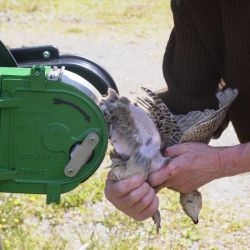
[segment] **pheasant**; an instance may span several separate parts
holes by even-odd
[[[167,147],[173,145],[186,142],[199,142],[208,143],[224,119],[228,109],[238,94],[238,90],[229,88],[223,91],[218,91],[216,95],[219,101],[219,106],[218,110],[193,111],[183,115],[173,115],[164,102],[154,93],[148,89],[143,88],[147,96],[137,98],[137,103],[133,104],[125,97],[119,97],[114,90],[109,89],[107,97],[100,101],[99,106],[103,113],[107,121],[111,142],[114,148],[111,158],[112,162],[110,176],[111,180],[118,181],[139,174],[146,180],[150,173],[159,169],[168,163],[171,159],[162,155],[162,150]],[[180,194],[180,202],[185,213],[192,219],[194,223],[198,223],[198,217],[202,204],[202,197],[199,191],[196,190],[188,194]],[[159,232],[161,220],[159,210],[152,216],[156,226],[157,232]]]

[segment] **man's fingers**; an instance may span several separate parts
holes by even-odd
[[[108,199],[112,198],[113,197],[121,197],[127,194],[133,190],[139,187],[143,184],[144,181],[142,177],[142,176],[137,175],[139,176],[134,176],[130,178],[116,182],[114,182],[108,179],[106,182],[105,194]]]
[[[141,213],[137,214],[135,219],[138,221],[142,221],[152,216],[153,216],[153,214],[157,211],[159,204],[159,200],[157,196],[154,196],[154,199],[152,201]]]
[[[151,186],[159,186],[166,182],[171,176],[175,174],[176,170],[176,168],[172,161],[169,165],[163,167],[159,170],[149,175],[148,181]]]
[[[174,190],[171,188],[173,184],[172,182],[173,181],[169,179],[162,184],[158,186],[154,187],[154,188],[157,194],[162,188],[168,188]]]
[[[187,147],[189,147],[189,144],[187,143],[183,143],[185,144],[181,144],[168,147],[165,151],[165,154],[168,156],[172,157],[176,157],[186,152],[187,151]]]
[[[133,190],[131,192],[124,196],[120,198],[120,204],[123,204],[120,207],[121,209],[126,208],[132,207],[134,205],[139,201],[143,199],[150,191],[150,189],[152,189],[147,182],[144,182],[140,187]]]
[[[138,213],[140,213],[141,212],[151,204],[155,196],[155,193],[153,189],[151,187],[147,194],[132,207],[130,208],[133,209],[133,212]]]
[[[178,192],[180,191],[175,188],[171,186],[167,186],[168,190],[169,189],[173,191]]]

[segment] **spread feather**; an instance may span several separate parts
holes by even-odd
[[[137,98],[138,103],[145,109],[156,125],[159,131],[162,141],[162,149],[177,144],[188,142],[192,142],[209,143],[215,132],[219,127],[225,118],[228,110],[238,94],[238,90],[229,88],[225,90],[221,90],[216,93],[216,96],[219,102],[219,107],[217,110],[209,109],[202,111],[192,111],[186,114],[176,115],[172,114],[164,102],[154,93],[148,89],[143,88],[147,95],[145,98]],[[180,194],[180,202],[186,214],[192,219],[195,224],[198,223],[198,217],[202,204],[202,197],[199,191],[196,190],[187,194]]]
[[[114,150],[111,156],[112,163],[110,177],[115,181],[125,179],[138,174],[142,175],[146,181],[149,173],[154,171],[165,165],[171,159],[167,157],[162,157],[161,151],[167,147],[177,144],[187,142],[199,142],[208,143],[224,119],[229,108],[232,103],[237,96],[238,92],[236,89],[227,89],[223,91],[219,91],[216,95],[219,101],[219,106],[218,110],[193,111],[183,115],[173,115],[164,102],[154,93],[148,89],[143,88],[147,96],[137,98],[137,104],[133,104],[125,97],[119,97],[114,90],[109,89],[107,97],[100,101],[99,106],[103,113],[108,123],[110,137]],[[198,223],[198,217],[202,204],[202,198],[199,192],[196,190],[188,194],[180,194],[180,202],[186,214],[192,219],[194,223]],[[159,211],[158,210],[153,217],[158,232],[161,220]]]

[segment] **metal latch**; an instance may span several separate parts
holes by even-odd
[[[55,81],[61,81],[63,74],[65,70],[65,66],[63,66],[60,68],[59,69],[56,65],[55,67],[54,65],[53,70],[51,70],[47,78],[48,80]]]
[[[84,140],[81,144],[76,145],[73,149],[70,154],[71,158],[64,170],[65,175],[69,177],[74,177],[79,171],[83,165],[87,163],[87,162],[90,158],[94,149],[97,145],[99,142],[99,137],[98,135],[94,133],[90,133]]]

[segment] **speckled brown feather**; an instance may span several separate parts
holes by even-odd
[[[169,146],[174,145],[178,143],[180,139],[182,134],[176,121],[174,116],[170,111],[166,105],[155,93],[150,90],[146,88],[142,88],[146,93],[149,96],[142,98],[138,97],[137,99],[137,103],[138,103],[144,108],[145,108],[148,113],[153,120],[156,125],[159,132],[161,136],[162,144],[162,148],[165,148]]]
[[[216,130],[225,117],[227,111],[230,106],[237,95],[239,91],[229,89],[224,91],[218,92],[216,96],[219,100],[219,110],[192,111],[184,115],[174,115],[157,95],[148,89],[143,88],[148,97],[143,97],[137,98],[138,104],[146,111],[153,121],[159,132],[161,139],[161,149],[180,143],[187,142],[199,142],[208,143]],[[145,155],[143,156],[138,150],[143,147],[143,143],[142,139],[139,135],[140,131],[135,124],[136,117],[132,115],[130,108],[129,110],[130,101],[124,97],[119,97],[113,90],[109,90],[109,95],[101,101],[99,105],[107,120],[110,129],[115,132],[113,136],[113,144],[117,138],[117,145],[122,144],[129,145],[130,153],[126,152],[125,148],[120,150],[123,154],[115,152],[111,157],[112,163],[112,169],[110,173],[110,178],[116,181],[128,178],[134,175],[141,174],[146,181],[149,171],[149,166],[152,165],[152,160]],[[180,194],[180,202],[188,216],[196,223],[198,222],[198,216],[202,203],[202,198],[199,192],[196,190],[188,194]],[[158,231],[160,227],[160,214],[158,210],[153,217]],[[142,122],[138,125],[142,129],[146,125]],[[164,161],[170,159],[165,159],[161,161],[160,166],[164,166]],[[143,133],[150,140],[147,133]],[[116,134],[120,135],[115,138]],[[148,131],[150,134],[150,126]],[[150,123],[152,121],[146,120]]]
[[[143,98],[137,98],[138,103],[144,108],[145,108],[155,123],[161,135],[162,143],[164,147],[186,142],[194,142],[209,143],[210,140],[215,132],[223,121],[229,108],[238,94],[237,89],[227,89],[223,91],[219,91],[216,95],[219,101],[219,106],[218,110],[193,111],[183,115],[173,115],[163,101],[154,93],[148,89],[144,88],[143,89],[148,96]],[[202,205],[202,198],[200,193],[196,190],[188,194],[180,194],[180,202],[186,214],[196,223],[198,223],[198,215]]]

